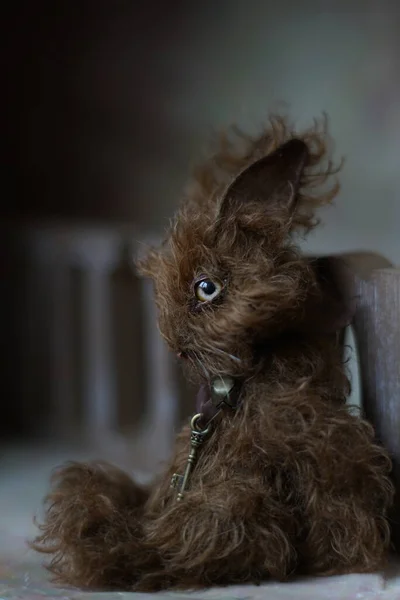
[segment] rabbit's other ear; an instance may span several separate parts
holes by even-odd
[[[358,298],[354,295],[353,275],[350,267],[347,263],[345,257],[336,256],[327,256],[316,258],[308,258],[316,276],[317,289],[310,293],[305,304],[303,314],[297,328],[300,331],[310,333],[331,333],[342,330],[352,322],[356,311]]]
[[[223,220],[238,212],[242,214],[247,211],[262,211],[265,215],[276,216],[280,221],[284,214],[288,219],[294,209],[303,171],[308,161],[309,151],[305,142],[294,137],[280,146],[270,154],[256,161],[239,174],[237,178],[229,185],[222,198],[219,217]]]

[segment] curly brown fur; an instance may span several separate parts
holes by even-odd
[[[52,478],[53,490],[45,499],[46,509],[46,523],[38,526],[42,532],[31,545],[35,549],[53,555],[49,568],[56,580],[77,586],[81,585],[96,587],[122,587],[130,585],[135,574],[135,555],[139,555],[141,549],[139,541],[143,535],[141,521],[144,505],[148,497],[148,492],[133,483],[128,475],[111,465],[101,461],[83,464],[72,462],[55,471]]]
[[[315,227],[315,208],[332,201],[338,186],[325,187],[328,177],[337,171],[327,157],[325,128],[317,126],[298,136],[283,119],[271,119],[263,135],[254,139],[238,134],[237,144],[223,137],[219,151],[197,172],[163,247],[150,253],[140,268],[154,279],[161,333],[174,351],[184,356],[188,375],[208,388],[215,376],[230,375],[240,382],[240,406],[236,413],[223,411],[214,422],[212,434],[202,449],[183,502],[177,503],[170,482],[172,474],[184,470],[189,448],[189,428],[179,434],[170,468],[147,496],[126,475],[110,466],[72,465],[59,471],[50,495],[46,518],[33,547],[54,555],[50,568],[62,583],[91,587],[112,587],[151,590],[165,588],[190,588],[237,582],[258,582],[269,577],[283,580],[295,573],[329,574],[372,571],[384,562],[390,541],[387,513],[393,501],[393,488],[389,479],[390,461],[385,451],[375,442],[372,426],[344,406],[349,386],[341,356],[338,333],[350,316],[339,293],[330,287],[324,262],[304,258],[294,243],[293,233]],[[201,302],[196,295],[198,281],[220,282],[221,288],[212,300]]]

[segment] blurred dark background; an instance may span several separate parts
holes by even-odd
[[[13,1],[3,11],[2,86],[5,152],[3,162],[7,196],[3,205],[4,214],[13,218],[123,221],[139,222],[142,227],[160,230],[173,211],[189,164],[199,156],[211,131],[235,122],[254,131],[270,110],[286,107],[297,123],[306,123],[327,110],[339,152],[348,155],[350,167],[345,175],[347,197],[367,195],[366,206],[369,217],[375,209],[368,197],[378,188],[384,200],[388,196],[399,128],[398,93],[400,8],[394,0],[371,1],[306,0],[300,5],[293,0],[280,3],[233,0],[154,2],[129,0]],[[339,216],[354,229],[355,214],[342,208]]]
[[[121,257],[123,271],[132,226],[138,238],[159,234],[174,208],[178,194],[175,180],[181,178],[189,159],[183,150],[184,131],[169,119],[172,100],[184,85],[170,55],[189,43],[196,20],[196,6],[186,2],[81,1],[71,2],[9,2],[3,22],[3,89],[5,134],[3,215],[4,223],[3,333],[6,389],[3,417],[0,426],[3,435],[51,434],[54,392],[54,337],[57,324],[54,304],[62,293],[54,289],[57,270],[69,269],[71,305],[80,301],[85,269],[77,238],[95,238],[94,263],[100,253],[121,252],[120,257],[110,259],[116,272]],[[83,398],[76,386],[71,388],[75,399],[59,400],[78,404]],[[129,325],[133,340],[138,338],[140,318]],[[136,286],[127,268],[125,284],[129,303],[129,285]],[[73,325],[79,338],[81,325],[73,315]],[[81,344],[75,340],[74,355],[79,355]],[[131,375],[143,378],[143,370],[139,368]],[[127,305],[126,318],[131,322],[130,311]],[[130,391],[142,392],[140,384]],[[60,346],[65,347],[67,342],[60,337]],[[80,378],[71,372],[64,377]],[[49,266],[48,253],[55,259]],[[41,249],[47,242],[52,249]],[[121,332],[127,323],[121,322]]]
[[[184,85],[168,54],[188,45],[197,17],[205,18],[208,9],[189,2],[94,1],[88,0],[65,2],[55,1],[17,2],[8,3],[4,25],[3,76],[3,96],[5,100],[6,176],[13,194],[5,206],[6,213],[12,217],[33,218],[129,220],[146,219],[152,211],[145,203],[152,197],[148,185],[150,165],[160,164],[158,178],[169,169],[176,171],[179,152],[170,155],[181,133],[169,118],[169,109],[174,97]],[[168,215],[171,207],[168,201],[157,205],[157,225]],[[154,213],[150,223],[154,225]]]
[[[361,249],[377,251],[400,264],[400,214],[398,159],[400,147],[400,8],[396,0],[356,1],[304,0],[268,1],[220,0],[216,2],[117,0],[21,1],[7,2],[2,13],[2,106],[3,128],[1,341],[3,360],[0,436],[18,448],[35,439],[36,447],[48,439],[75,449],[85,439],[85,447],[129,461],[150,470],[170,450],[174,428],[193,410],[193,393],[182,381],[177,367],[158,338],[150,289],[136,277],[131,260],[147,241],[159,239],[177,205],[190,166],[201,155],[212,131],[234,123],[254,132],[270,111],[286,110],[301,127],[327,111],[338,157],[348,158],[342,176],[342,190],[335,208],[323,213],[324,226],[304,246],[314,253]]]

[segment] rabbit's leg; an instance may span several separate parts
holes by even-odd
[[[182,503],[174,501],[153,519],[149,518],[145,521],[145,539],[148,550],[159,553],[162,563],[161,569],[144,574],[137,586],[137,590],[150,591],[166,587],[183,589],[208,586],[214,584],[229,584],[241,582],[259,582],[269,576],[284,580],[295,568],[296,556],[291,535],[296,526],[290,513],[284,506],[269,499],[258,480],[254,489],[251,481],[237,477],[226,481],[204,484],[188,491]]]
[[[314,464],[307,471],[302,482],[305,510],[305,531],[304,542],[299,549],[299,555],[302,565],[307,572],[327,575],[354,572],[368,572],[379,568],[384,560],[389,546],[390,536],[386,516],[393,500],[393,487],[388,477],[390,462],[385,451],[374,443],[372,428],[364,421],[343,412],[336,415],[321,428],[324,445],[313,449],[310,462]],[[321,462],[318,466],[313,459],[321,457]]]
[[[142,535],[141,519],[147,493],[133,482],[128,475],[117,468],[106,463],[71,463],[58,470],[54,477],[52,489],[46,500],[45,520],[39,527],[41,532],[31,544],[34,549],[52,556],[48,567],[59,583],[83,587],[129,588],[137,578],[138,567],[137,560],[144,560],[141,553]]]

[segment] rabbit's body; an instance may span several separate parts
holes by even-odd
[[[328,285],[323,263],[304,258],[292,243],[290,233],[297,228],[313,226],[313,207],[330,200],[336,189],[314,198],[308,191],[325,180],[332,170],[329,163],[324,171],[320,166],[325,150],[322,134],[315,129],[299,137],[290,132],[283,121],[271,121],[271,128],[257,140],[250,140],[237,156],[226,142],[207,170],[201,171],[175,222],[165,246],[150,255],[141,269],[154,278],[161,330],[169,345],[183,357],[191,376],[199,382],[210,396],[214,378],[229,376],[235,381],[240,394],[237,410],[226,407],[213,419],[209,436],[202,445],[185,494],[180,503],[170,481],[174,473],[184,473],[190,448],[190,430],[187,426],[179,435],[170,468],[149,492],[141,490],[123,473],[108,465],[70,465],[60,470],[49,498],[46,520],[34,545],[38,550],[54,554],[50,568],[60,581],[74,585],[134,589],[186,588],[237,582],[258,582],[269,577],[284,579],[296,573],[328,574],[374,570],[384,561],[390,539],[386,516],[394,494],[388,475],[391,463],[385,451],[375,443],[373,429],[366,421],[350,413],[345,405],[348,386],[337,333],[348,318],[341,296]]]

